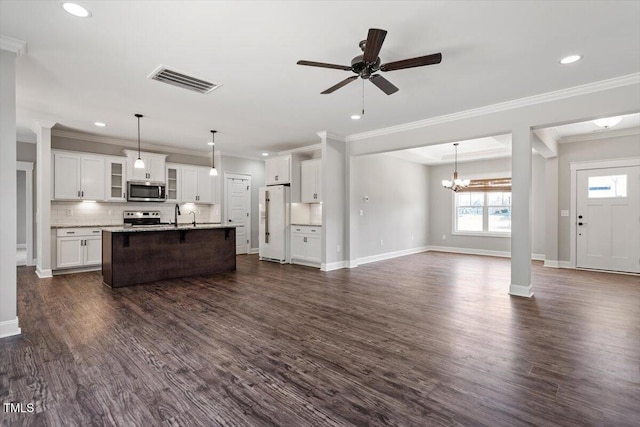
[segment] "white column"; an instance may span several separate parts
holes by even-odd
[[[346,199],[347,203],[346,210],[345,252],[344,256],[346,267],[351,268],[357,267],[358,241],[357,237],[359,217],[359,194],[356,193],[357,183],[357,157],[350,155],[350,143],[347,141],[345,164],[346,170],[345,185]]]
[[[559,220],[558,183],[558,157],[545,159],[545,205],[546,209],[545,224],[545,260],[544,265],[548,267],[559,267],[558,244],[558,224]]]
[[[345,213],[347,209],[345,187],[345,143],[343,138],[322,132],[318,134],[321,139],[322,161],[321,165],[323,201],[322,214],[322,252],[321,269],[326,271],[344,268],[345,234]]]
[[[16,106],[15,67],[17,55],[23,54],[26,50],[26,43],[2,37],[0,47],[0,144],[0,206],[0,338],[21,334],[17,314],[16,237],[17,214],[16,209],[17,204],[16,133]]]
[[[512,219],[511,242],[511,283],[509,293],[515,296],[529,297],[533,296],[531,281],[531,240],[532,198],[532,137],[530,128],[525,125],[513,130],[512,135]]]
[[[51,129],[56,123],[52,121],[38,121],[34,129],[37,138],[36,169],[37,192],[36,197],[37,262],[36,263],[36,274],[41,278],[45,278],[52,277],[51,244],[50,211],[52,195],[51,144]]]

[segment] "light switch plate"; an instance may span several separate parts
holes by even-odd
[[[569,215],[569,211],[567,210],[561,210],[560,212],[560,216],[563,217],[568,217]]]

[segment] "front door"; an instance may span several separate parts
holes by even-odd
[[[227,222],[236,225],[236,254],[244,254],[248,253],[250,246],[250,182],[249,178],[237,178],[226,177],[226,186],[227,192],[225,201]]]
[[[640,273],[640,166],[581,170],[577,170],[577,200],[576,227],[577,267],[625,272]]]

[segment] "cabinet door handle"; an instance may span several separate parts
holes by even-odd
[[[278,181],[279,177],[277,174],[275,177],[275,181]]]
[[[81,191],[81,196],[84,197],[84,193],[85,192]]]
[[[66,234],[75,234],[75,232],[73,231],[67,231]]]
[[[303,240],[306,244],[307,241],[307,237],[304,237]]]
[[[81,196],[81,192],[79,190],[77,195],[78,195],[79,198]]]

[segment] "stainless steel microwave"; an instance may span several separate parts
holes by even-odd
[[[160,182],[138,181],[127,181],[127,200],[130,201],[158,202],[162,202],[166,201],[166,194],[165,183]]]

